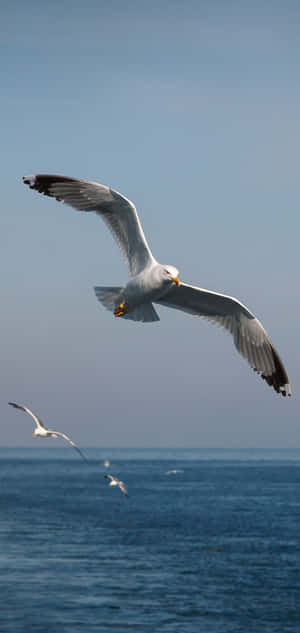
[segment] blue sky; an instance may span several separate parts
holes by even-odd
[[[300,138],[299,31],[300,9],[298,2],[128,2],[52,2],[50,6],[30,0],[13,3],[0,11],[5,29],[1,46],[2,129],[1,138],[2,211],[1,216],[2,330],[1,392],[2,445],[33,445],[29,419],[6,406],[9,399],[32,407],[48,425],[69,433],[80,445],[127,446],[300,446],[299,385],[299,142]],[[150,247],[158,260],[179,267],[181,280],[235,296],[248,306],[263,323],[287,367],[294,393],[288,401],[278,396],[259,379],[237,353],[229,336],[203,321],[159,307],[160,323],[143,325],[115,319],[95,301],[93,285],[123,285],[128,275],[121,256],[103,221],[91,214],[81,214],[26,189],[21,178],[29,173],[55,173],[98,181],[117,189],[136,203]]]

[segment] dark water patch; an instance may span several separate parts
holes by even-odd
[[[100,633],[124,633],[135,629],[141,633],[157,631],[161,633],[261,633],[299,633],[300,611],[300,546],[299,529],[300,507],[300,464],[294,451],[289,462],[287,451],[281,456],[247,453],[234,460],[223,453],[219,460],[214,451],[212,460],[208,455],[175,451],[140,454],[136,451],[121,451],[114,463],[110,455],[115,474],[125,481],[131,496],[127,500],[119,490],[107,487],[100,461],[87,465],[58,450],[57,459],[42,452],[38,460],[21,452],[1,461],[0,581],[1,587],[0,629],[8,633],[53,633]],[[165,471],[177,467],[185,470],[179,476],[166,477]]]

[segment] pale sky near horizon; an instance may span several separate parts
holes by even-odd
[[[300,447],[299,390],[299,233],[300,51],[299,47],[300,7],[299,2],[192,1],[188,2],[102,1],[44,3],[20,0],[1,9],[3,32],[1,43],[2,140],[1,267],[2,274],[1,445],[50,446],[32,437],[31,419],[7,406],[9,400],[30,406],[48,426],[66,432],[81,446],[147,446]],[[260,318],[286,366],[293,388],[292,399],[281,398],[258,377],[236,351],[230,336],[213,326],[182,313],[158,307],[160,323],[140,324],[116,319],[95,300],[93,285],[123,285],[129,277],[123,259],[105,224],[93,214],[80,214],[23,186],[23,174],[55,173],[98,181],[117,189],[135,203],[154,256],[161,262],[177,265],[182,281],[237,297]]]

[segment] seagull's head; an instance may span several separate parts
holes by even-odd
[[[163,279],[165,282],[174,283],[178,286],[180,285],[180,282],[178,277],[179,273],[178,269],[175,267],[171,265],[164,265],[163,268],[162,275],[163,273]]]
[[[36,428],[33,433],[33,437],[36,437],[37,435]]]

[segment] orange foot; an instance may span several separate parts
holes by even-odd
[[[128,306],[126,306],[125,301],[115,308],[114,313],[116,317],[120,317],[127,313],[129,310]]]

